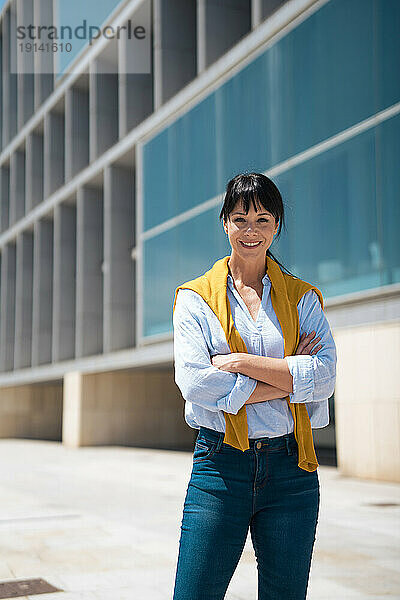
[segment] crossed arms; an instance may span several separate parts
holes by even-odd
[[[213,354],[213,345],[221,327],[215,315],[199,295],[190,290],[179,290],[174,316],[174,336],[175,380],[185,399],[213,411],[223,410],[235,414],[245,404],[271,400],[289,396],[291,402],[311,402],[326,399],[333,393],[336,371],[336,348],[327,322],[315,292],[308,292],[299,303],[300,330],[304,332],[311,331],[310,335],[301,339],[295,355],[283,358],[274,358],[244,353]],[[321,338],[321,349],[314,344]],[[318,335],[312,340],[314,330]]]

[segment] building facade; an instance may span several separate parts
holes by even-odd
[[[172,308],[175,286],[204,272],[218,258],[231,252],[218,217],[227,180],[242,171],[263,171],[277,183],[285,202],[287,229],[272,250],[290,271],[320,287],[338,350],[337,386],[330,402],[331,424],[313,432],[318,456],[334,448],[341,473],[389,481],[400,481],[400,388],[396,375],[400,354],[400,174],[400,3],[395,0],[133,0],[110,3],[106,21],[116,27],[130,20],[147,24],[150,36],[150,72],[132,73],[125,69],[129,51],[122,41],[102,38],[83,46],[72,59],[73,69],[52,73],[49,55],[20,56],[14,39],[16,24],[53,22],[63,4],[61,0],[8,0],[1,9],[1,54],[0,255],[0,436],[61,440],[70,445],[124,444],[150,447],[191,449],[195,432],[184,423],[182,401],[173,373]]]

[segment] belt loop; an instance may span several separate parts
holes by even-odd
[[[289,455],[293,454],[292,449],[289,442],[289,438],[286,434],[285,437],[285,438],[287,454]]]
[[[224,436],[225,434],[223,432],[219,432],[219,434],[220,434],[216,444],[216,452],[220,452],[219,451],[223,442]]]

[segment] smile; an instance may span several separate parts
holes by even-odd
[[[260,245],[261,243],[261,241],[255,242],[250,242],[246,243],[240,240],[241,245],[244,247],[248,247],[248,248],[252,247],[256,247]]]

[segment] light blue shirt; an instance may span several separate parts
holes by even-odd
[[[231,353],[222,327],[216,315],[198,293],[188,289],[182,289],[178,291],[173,317],[174,339],[175,379],[185,401],[185,421],[192,428],[199,429],[200,425],[225,433],[225,418],[223,412],[237,414],[255,389],[257,381],[245,375],[221,370],[211,364],[211,356]],[[312,428],[322,428],[329,424],[328,398],[333,394],[336,376],[336,348],[330,328],[317,295],[313,290],[308,290],[300,300],[297,306],[299,315],[300,335],[304,332],[308,334],[315,330],[315,337],[320,336],[322,347],[315,355],[297,355],[285,357],[293,380],[293,393],[288,394],[292,403],[305,403],[310,419]],[[276,358],[284,358],[284,341],[281,328],[272,305],[270,295],[271,283],[267,273],[263,278],[263,293],[257,320],[253,320],[246,305],[234,286],[232,278],[228,273],[227,292],[235,325],[249,353]],[[248,438],[279,436],[294,431],[293,417],[285,399],[276,399],[247,405]]]

